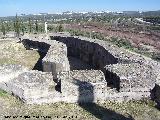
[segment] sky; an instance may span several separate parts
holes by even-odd
[[[17,14],[23,14],[21,13],[28,14],[47,13],[54,13],[68,11],[84,12],[85,11],[147,11],[160,10],[160,0],[0,0],[0,16],[13,16]]]

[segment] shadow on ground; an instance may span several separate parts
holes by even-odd
[[[42,59],[46,56],[46,53],[40,51],[36,51],[38,52],[40,57],[36,64],[35,65],[33,69],[34,70],[43,71]]]
[[[103,107],[98,105],[99,104],[93,103],[94,99],[94,95],[93,90],[94,90],[93,85],[87,82],[83,82],[79,80],[75,79],[74,84],[78,86],[79,92],[79,98],[78,102],[79,106],[86,110],[86,111],[90,113],[97,118],[103,120],[135,120],[131,117],[133,116],[126,117],[118,113],[116,113],[116,112]],[[87,104],[86,102],[87,100]]]

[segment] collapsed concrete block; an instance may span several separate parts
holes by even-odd
[[[115,80],[115,83],[113,84],[117,84],[117,82],[119,86],[115,86],[119,88],[119,91],[124,92],[140,92],[151,91],[151,89],[153,89],[155,85],[157,75],[154,73],[153,67],[152,69],[151,66],[147,65],[141,65],[137,63],[133,63],[131,64],[119,64],[109,65],[105,67],[107,71],[109,71],[113,75],[107,78],[113,81],[114,82]],[[118,80],[114,77],[114,76],[118,76]]]
[[[94,102],[98,100],[104,100],[105,94],[104,89],[107,88],[107,81],[106,83],[105,78],[103,72],[102,72],[98,70],[74,70],[76,71],[62,72],[59,74],[59,78],[61,81],[61,91],[63,96],[67,96],[71,101],[80,102]]]
[[[11,80],[6,83],[7,86],[9,91],[10,91],[15,95],[17,96],[25,102],[28,103],[36,103],[40,102],[40,100],[44,98],[49,99],[51,94],[54,94],[55,90],[56,83],[53,81],[53,77],[52,74],[40,72],[41,71],[27,71],[29,72],[25,72],[19,75],[15,78]]]
[[[22,73],[28,71],[28,68],[26,68],[20,65],[4,65],[0,66],[0,89],[2,89],[10,93],[12,92],[8,89],[7,82],[8,84],[8,82],[16,77]]]

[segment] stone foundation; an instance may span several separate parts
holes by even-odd
[[[67,45],[68,56],[77,57],[75,58],[80,59],[85,62],[92,65],[97,70],[101,70],[104,74],[108,85],[112,88],[116,88],[117,91],[127,92],[142,91],[150,91],[155,85],[156,80],[159,73],[160,65],[159,63],[149,58],[147,58],[138,54],[136,54],[113,45],[112,44],[105,41],[95,39],[91,39],[82,37],[70,37],[57,34],[56,34],[52,36],[51,35],[51,39],[56,40],[63,43]]]
[[[42,65],[42,71],[29,70],[21,66],[17,65],[0,66],[0,88],[19,97],[25,102],[29,104],[34,104],[62,102],[76,103],[79,102],[93,102],[109,100],[115,100],[119,101],[130,100],[139,100],[143,98],[150,98],[151,93],[150,92],[155,86],[160,77],[159,73],[160,65],[159,63],[143,56],[136,54],[132,53],[121,48],[119,48],[105,41],[98,40],[85,38],[81,37],[75,37],[59,35],[50,35],[53,40],[37,39],[38,38],[27,39],[23,39],[22,42],[27,49],[36,49],[40,53],[44,53],[41,57],[40,61]],[[75,70],[71,71],[69,62],[68,57],[74,57],[81,60],[87,64],[93,66],[93,70]],[[155,97],[154,97],[159,105],[159,84],[157,84],[154,93]]]
[[[104,100],[104,97],[105,91],[107,88],[107,81],[106,83],[104,75],[101,71],[95,70],[87,70],[89,71],[82,70],[78,70],[76,71],[62,72],[59,74],[59,78],[61,81],[61,91],[63,96],[66,96],[71,99],[75,101],[76,102],[94,102],[98,100]]]
[[[46,40],[39,40],[35,39],[31,40],[27,39],[24,39],[22,42],[27,49],[36,49],[41,52],[46,54],[44,58],[42,60],[43,71],[46,72],[52,72],[52,74],[55,80],[56,78],[57,80],[57,76],[58,72],[67,71],[71,70],[70,69],[69,62],[67,56],[67,49],[65,45],[65,44],[60,43],[56,41]]]
[[[119,87],[119,91],[122,92],[149,92],[154,88],[156,80],[156,76],[157,77],[152,67],[148,65],[142,65],[138,63],[133,63],[129,64],[120,64],[108,65],[105,67],[107,71],[114,74],[114,76],[109,76],[108,74],[108,78],[105,79],[109,82],[113,82],[112,84],[117,87]],[[119,81],[116,78],[113,77],[118,75]],[[114,79],[117,81],[112,81]],[[119,85],[118,83],[119,82]]]

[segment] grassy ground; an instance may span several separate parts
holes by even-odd
[[[31,69],[33,69],[34,66],[37,62],[40,56],[39,55],[37,51],[28,50],[27,51],[21,43],[17,43],[12,41],[8,41],[4,40],[5,41],[0,41],[0,65],[7,64],[20,64],[27,67]]]
[[[7,116],[12,116],[9,120],[14,118],[13,117],[14,116],[18,116],[18,120],[24,119],[24,116],[28,116],[32,117],[28,119],[33,120],[37,120],[36,115],[37,117],[39,116],[38,120],[45,120],[43,119],[49,120],[53,119],[54,120],[56,119],[61,120],[96,120],[100,119],[109,120],[121,120],[125,119],[129,120],[130,117],[130,119],[141,120],[160,120],[160,111],[154,107],[155,103],[149,100],[135,101],[125,102],[121,103],[108,101],[104,102],[106,103],[90,104],[79,105],[77,104],[57,103],[48,105],[49,104],[39,105],[27,105],[23,103],[19,100],[13,96],[1,90],[0,91],[0,120],[2,120]],[[48,117],[49,118],[44,118],[44,117]]]

